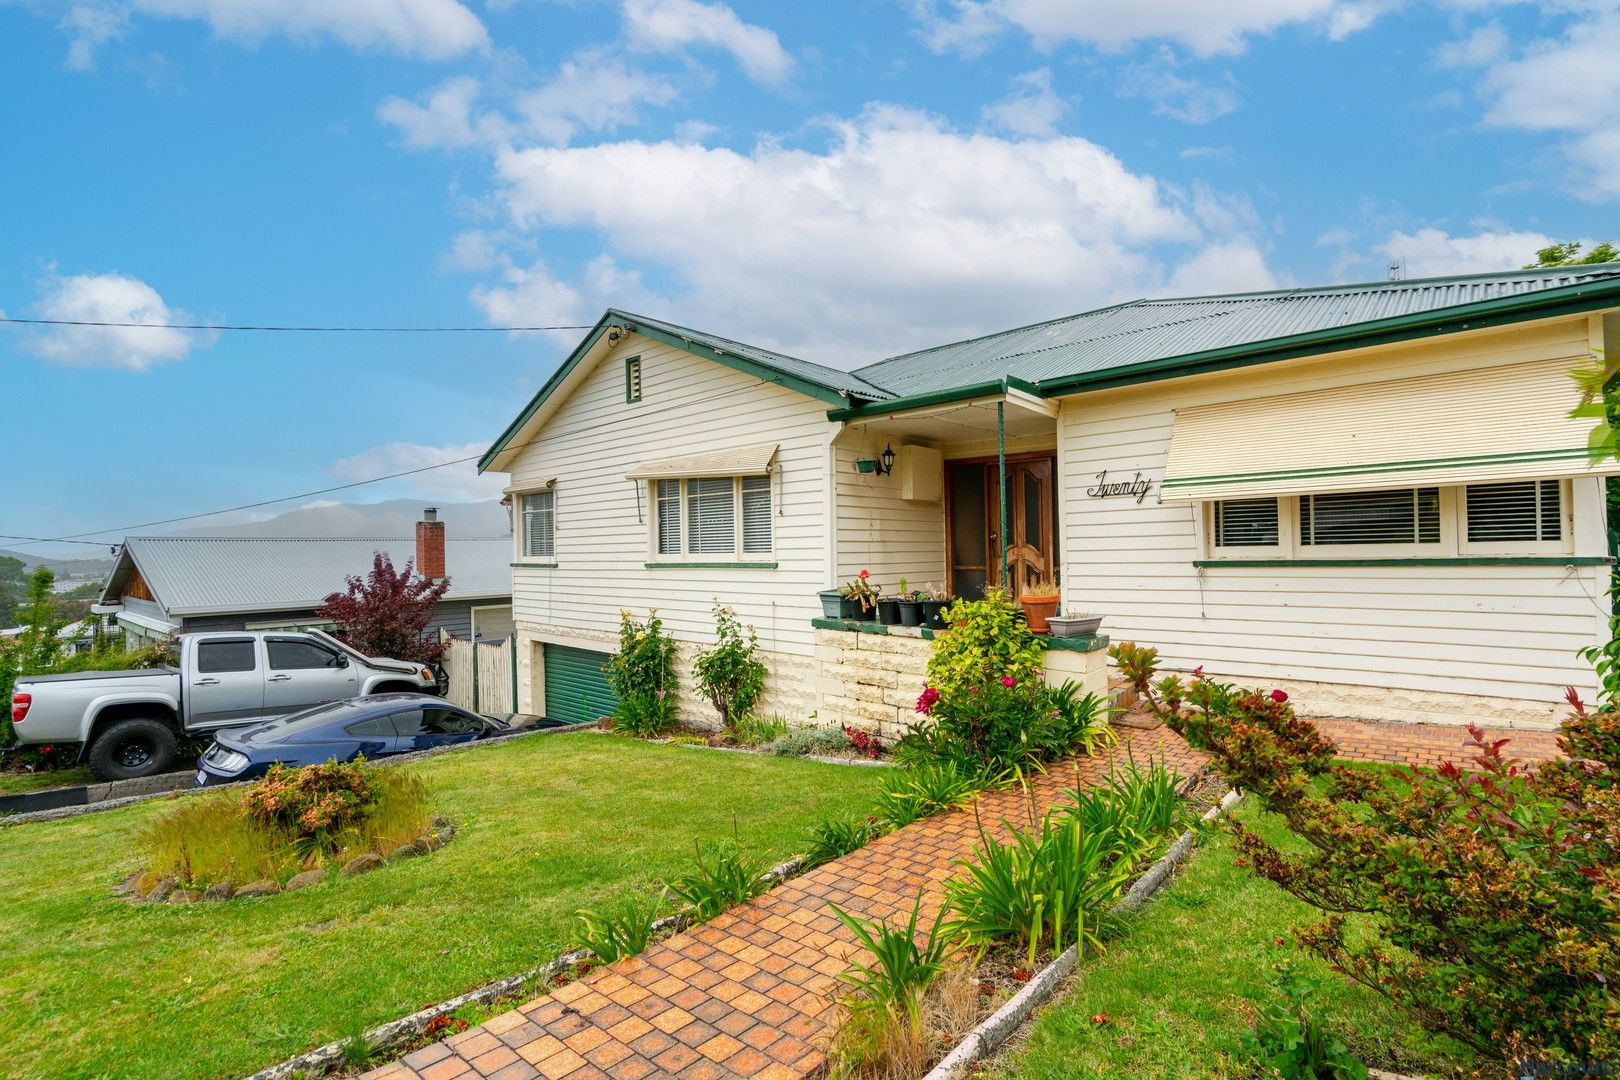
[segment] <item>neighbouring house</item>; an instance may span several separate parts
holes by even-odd
[[[431,508],[417,527],[417,538],[128,537],[124,543],[94,611],[114,616],[130,644],[184,632],[230,630],[290,630],[332,626],[315,613],[329,594],[344,591],[346,578],[370,573],[375,553],[383,552],[398,569],[413,559],[419,571],[432,578],[450,577],[450,587],[436,607],[430,631],[486,642],[506,640],[513,633],[509,537],[448,538]]]
[[[1603,480],[1620,462],[1590,461],[1570,370],[1620,346],[1620,263],[1580,267],[1129,303],[838,370],[665,322],[610,309],[489,449],[480,468],[510,474],[519,710],[562,715],[603,707],[599,663],[613,648],[621,609],[655,610],[682,643],[684,715],[708,718],[688,672],[695,649],[713,638],[712,604],[726,603],[756,628],[773,670],[765,711],[894,733],[912,717],[928,646],[919,633],[823,618],[816,593],[867,570],[891,593],[901,576],[963,595],[1060,576],[1064,610],[1104,615],[1103,634],[1158,646],[1169,669],[1205,668],[1225,680],[1287,686],[1307,714],[1554,727],[1566,684],[1591,692],[1596,679],[1576,651],[1607,635],[1610,558]],[[1053,675],[1102,684],[1102,639],[1048,653]]]

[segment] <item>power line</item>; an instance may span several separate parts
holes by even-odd
[[[53,541],[49,538],[0,533],[0,539],[47,543],[54,542],[69,543],[100,548],[113,546],[104,541],[64,540]]]
[[[21,325],[226,331],[367,333],[502,333],[592,329],[595,324],[568,324],[521,326],[364,326],[161,323],[125,321],[71,320],[0,316],[0,322]]]
[[[281,332],[376,333],[497,333],[592,329],[595,324],[570,324],[523,326],[344,326],[172,323],[50,319],[0,316],[0,323],[23,325],[112,328],[140,328],[186,330]]]
[[[177,523],[276,504],[345,490],[477,460],[482,455],[471,455],[426,466],[307,492],[220,509],[131,525],[94,530],[48,538],[27,538],[30,543],[59,543],[84,542],[81,538],[112,533],[126,534],[136,530]]]

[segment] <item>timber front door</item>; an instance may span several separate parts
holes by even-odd
[[[947,535],[950,591],[966,598],[982,598],[987,587],[1001,585],[1001,545],[1004,524],[1006,529],[1008,582],[1012,595],[1020,595],[1026,585],[1052,578],[1058,566],[1055,526],[1056,512],[1055,458],[1045,455],[1007,458],[1007,521],[1003,523],[996,460],[950,462],[947,477]]]

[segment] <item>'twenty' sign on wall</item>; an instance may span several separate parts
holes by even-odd
[[[1096,474],[1097,483],[1084,491],[1089,497],[1104,498],[1118,496],[1134,497],[1135,502],[1140,505],[1151,491],[1155,481],[1144,476],[1140,471],[1136,472],[1133,478],[1127,481],[1109,480],[1107,469]]]

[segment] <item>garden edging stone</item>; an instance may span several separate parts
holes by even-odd
[[[1035,1010],[1053,997],[1062,983],[1078,967],[1078,946],[1071,946],[1029,980],[1021,990],[971,1031],[925,1076],[923,1080],[955,1080],[968,1074],[973,1065],[998,1049],[1029,1017]],[[1132,886],[1125,896],[1110,909],[1110,914],[1117,916],[1133,913],[1165,885],[1172,873],[1195,845],[1197,829],[1189,828],[1171,846]],[[1238,791],[1227,792],[1218,805],[1206,812],[1200,820],[1204,823],[1211,822],[1229,810],[1242,797]]]

